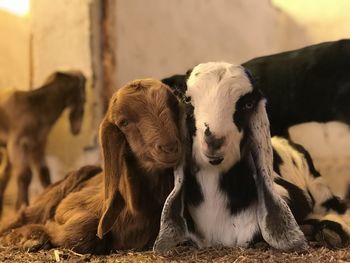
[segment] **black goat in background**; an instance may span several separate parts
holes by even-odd
[[[312,121],[320,122],[339,121],[350,124],[350,40],[340,40],[333,42],[326,42],[291,51],[255,58],[242,64],[252,75],[256,87],[263,92],[267,100],[267,111],[271,126],[271,135],[287,135],[289,126]],[[187,89],[186,84],[187,75],[176,75],[162,80],[163,82],[182,93]]]

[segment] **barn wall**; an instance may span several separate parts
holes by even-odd
[[[30,78],[29,71],[29,50],[30,28],[29,18],[17,16],[7,12],[0,10],[0,88],[14,88],[24,90],[29,89]]]
[[[117,42],[116,47],[117,68],[116,72],[119,86],[135,78],[150,77],[160,78],[177,73],[181,73],[201,62],[220,60],[230,61],[234,63],[240,63],[253,57],[277,52],[294,47],[300,47],[308,43],[308,35],[292,19],[279,11],[267,0],[209,0],[205,1],[199,0],[170,0],[166,1],[160,0],[135,0],[129,1],[117,0],[115,13],[116,17]]]

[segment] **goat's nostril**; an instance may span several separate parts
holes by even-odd
[[[212,134],[207,123],[204,124],[206,128],[204,133],[206,137],[207,136],[211,136]]]
[[[206,144],[207,142],[208,147],[215,151],[215,150],[219,150],[222,146],[224,142],[224,137],[219,138],[215,138],[217,137],[210,135],[212,136],[206,136],[205,139]]]

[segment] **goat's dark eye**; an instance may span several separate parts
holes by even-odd
[[[254,107],[254,103],[252,102],[248,102],[244,104],[243,109],[246,110],[250,110]]]
[[[127,119],[123,119],[123,120],[119,122],[119,126],[124,127],[128,126],[129,122]]]
[[[184,95],[183,100],[185,101],[183,102],[187,104],[191,103],[191,97],[189,96]]]

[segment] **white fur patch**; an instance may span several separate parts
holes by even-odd
[[[204,238],[199,246],[215,246],[215,245],[247,247],[254,236],[259,230],[256,213],[256,204],[253,204],[237,214],[238,215],[231,215],[226,194],[219,189],[219,179],[220,175],[217,169],[206,170],[197,172],[196,177],[204,195],[204,200],[198,207],[189,206],[189,211],[195,223],[196,231]]]

